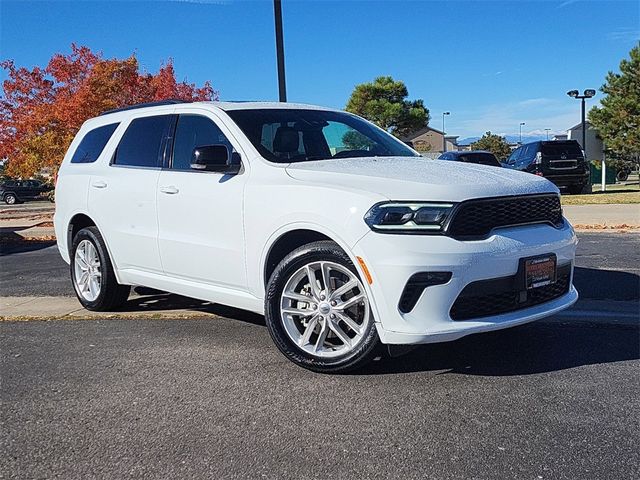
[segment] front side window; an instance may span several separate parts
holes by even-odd
[[[153,167],[160,167],[162,163],[164,140],[171,125],[173,115],[161,115],[134,119],[130,124],[124,134],[117,148],[113,163],[120,166]]]
[[[115,123],[98,127],[86,133],[72,156],[71,163],[94,163],[100,155],[119,123]]]
[[[290,109],[240,109],[227,112],[263,157],[270,161],[280,163],[289,163],[355,157],[390,156],[419,156],[403,143],[389,134],[379,130],[367,122],[357,117],[341,112],[318,110]]]
[[[199,115],[190,115],[186,114],[179,116],[175,134],[172,163],[172,169],[179,170],[190,170],[190,167],[193,151],[196,147],[212,145],[226,145],[230,153],[233,151],[233,147],[217,125],[209,118]]]

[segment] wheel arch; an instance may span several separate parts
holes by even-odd
[[[336,241],[325,234],[313,229],[307,228],[296,228],[280,234],[270,245],[267,251],[263,264],[263,285],[265,288],[273,272],[281,261],[292,251],[306,244],[318,241],[325,240]]]
[[[77,213],[69,220],[66,233],[67,237],[67,249],[70,257],[72,253],[71,251],[75,235],[82,229],[91,226],[97,226],[96,222],[92,218],[87,215],[83,213]]]
[[[67,249],[69,256],[71,262],[72,260],[72,255],[73,239],[76,233],[83,228],[94,226],[97,228],[101,235],[107,250],[117,281],[120,283],[121,280],[117,264],[112,251],[110,247],[108,239],[104,236],[104,231],[96,221],[89,215],[83,212],[77,212],[72,216],[67,225],[67,230],[66,234],[67,242]]]
[[[361,278],[370,300],[371,307],[377,322],[379,317],[376,302],[364,271],[349,243],[329,229],[319,225],[305,223],[290,224],[281,228],[271,236],[264,251],[261,267],[262,276],[261,281],[262,292],[266,291],[266,286],[274,269],[287,254],[302,245],[320,240],[327,240],[335,242],[350,258]],[[295,242],[303,240],[310,239],[301,243]],[[279,245],[279,251],[273,248]],[[356,244],[358,239],[352,241]]]

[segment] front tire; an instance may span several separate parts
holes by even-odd
[[[97,227],[91,226],[80,230],[73,239],[71,254],[70,270],[73,286],[78,299],[84,308],[93,311],[110,311],[125,303],[130,293],[130,286],[118,284],[113,269],[104,240]]]
[[[12,193],[7,193],[6,195],[5,193],[4,199],[5,203],[9,205],[13,205],[17,203],[17,197]]]
[[[265,317],[269,332],[277,347],[289,360],[312,371],[328,373],[341,373],[360,368],[371,360],[376,352],[379,341],[366,290],[353,263],[345,252],[332,241],[319,241],[299,247],[284,258],[277,267],[268,282],[265,303]]]

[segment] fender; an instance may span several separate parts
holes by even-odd
[[[284,225],[270,235],[261,254],[260,263],[260,273],[265,271],[267,259],[274,244],[284,235],[289,232],[297,230],[309,230],[317,232],[326,236],[340,246],[349,257],[356,268],[367,294],[376,324],[378,324],[380,318],[374,297],[369,284],[366,280],[366,276],[350,245],[339,235],[334,231],[324,226],[313,223],[300,221],[302,222],[295,222]],[[261,280],[258,287],[255,291],[257,297],[263,299],[265,292],[264,284]],[[361,239],[359,238],[354,243],[354,245]]]

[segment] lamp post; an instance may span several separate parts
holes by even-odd
[[[586,99],[591,98],[596,95],[596,90],[592,89],[585,89],[583,95],[580,95],[578,90],[572,90],[567,92],[567,95],[573,98],[581,100],[581,117],[582,139],[582,148],[584,153],[584,157],[585,161],[588,161],[587,153],[586,138],[586,123],[585,119]]]
[[[552,129],[548,128],[543,129],[545,130],[546,134],[546,140],[549,140],[549,131]]]
[[[445,123],[445,116],[451,115],[450,114],[450,112],[443,112],[442,117],[442,123],[443,143],[443,152],[446,152],[447,150],[446,142]]]
[[[284,49],[282,19],[282,13],[281,0],[274,0],[275,35],[276,44],[277,66],[278,75],[279,97],[279,102],[287,102],[286,93],[285,66],[284,61]]]
[[[522,126],[526,125],[525,124],[525,122],[521,122],[519,125],[519,144],[522,145]]]

